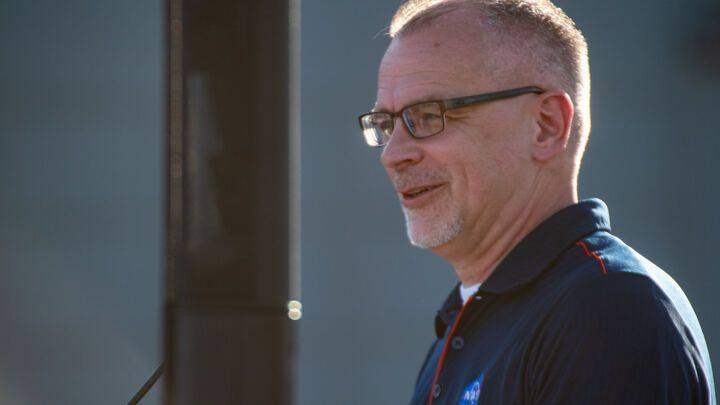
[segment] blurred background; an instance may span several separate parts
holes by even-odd
[[[0,10],[0,404],[125,404],[161,361],[164,152],[164,5],[162,1],[2,0]],[[387,44],[386,27],[399,0],[302,0],[302,276],[304,316],[299,325],[298,404],[406,403],[421,361],[433,337],[433,316],[456,280],[451,268],[437,257],[408,245],[400,208],[378,162],[379,150],[366,149],[356,126],[356,115],[373,107],[377,66]],[[720,7],[716,0],[655,0],[588,2],[557,1],[584,31],[590,46],[593,87],[593,130],[581,177],[581,197],[602,197],[610,207],[615,233],[670,273],[688,294],[701,321],[716,368],[720,358],[720,314],[715,308],[713,288],[720,280],[716,259],[720,214],[713,208],[720,197],[717,156],[720,144],[717,116],[720,87]],[[160,404],[156,388],[143,403]]]

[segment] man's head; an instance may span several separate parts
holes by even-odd
[[[501,76],[512,76],[528,71],[566,91],[570,96],[575,108],[573,120],[573,135],[579,145],[580,158],[590,130],[590,77],[587,44],[584,37],[572,21],[563,11],[548,0],[410,0],[403,3],[392,18],[389,32],[390,38],[399,38],[435,24],[442,24],[454,20],[448,14],[462,14],[469,29],[476,28],[456,41],[501,48],[520,58],[519,65],[500,60],[494,61],[495,73]]]
[[[558,9],[546,1],[474,0],[411,0],[402,5],[393,19],[390,30],[392,40],[380,67],[376,111],[399,112],[406,107],[422,101],[447,99],[535,85],[545,90],[542,94],[529,92],[511,98],[445,111],[445,129],[437,135],[421,139],[413,137],[401,120],[396,118],[381,159],[400,196],[406,216],[409,235],[414,244],[453,255],[480,243],[482,238],[497,238],[497,233],[507,229],[518,216],[542,215],[533,202],[548,198],[576,198],[574,189],[581,156],[589,131],[589,77],[585,41],[570,20]]]

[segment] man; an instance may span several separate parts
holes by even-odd
[[[577,201],[577,176],[590,129],[590,83],[586,41],[561,9],[544,0],[409,0],[398,9],[389,28],[392,39],[380,66],[376,106],[359,120],[368,145],[383,147],[381,161],[395,187],[405,215],[408,235],[414,245],[432,250],[452,264],[461,283],[449,296],[436,318],[437,339],[431,348],[418,377],[411,404],[715,404],[715,397],[710,359],[700,325],[686,297],[670,277],[611,234],[607,207],[599,200]]]

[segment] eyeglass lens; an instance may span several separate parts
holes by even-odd
[[[431,136],[442,131],[444,127],[444,122],[440,105],[437,103],[433,102],[431,103],[423,103],[410,106],[403,110],[401,114],[404,123],[410,133],[414,136],[420,138]],[[392,134],[394,127],[394,118],[392,114],[379,112],[367,114],[361,117],[361,123],[365,140],[368,145],[373,146],[381,146],[385,144]]]
[[[410,132],[416,137],[421,138],[433,135],[441,131],[444,127],[444,123],[441,109],[438,103],[432,102],[413,105],[407,108],[403,112],[403,119]]]
[[[363,134],[366,142],[369,146],[383,146],[392,133],[393,129],[393,116],[388,113],[370,113],[361,117],[361,122]]]

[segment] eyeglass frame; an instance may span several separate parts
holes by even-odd
[[[398,112],[372,111],[358,116],[358,120],[361,130],[365,130],[362,121],[364,117],[376,114],[390,114],[392,125],[392,130],[394,130],[394,123],[396,118],[400,117],[409,134],[416,139],[423,139],[431,137],[443,132],[446,126],[446,118],[445,113],[450,110],[457,109],[481,103],[506,99],[526,94],[543,94],[545,90],[536,86],[527,86],[516,88],[469,96],[465,96],[441,100],[430,100],[414,103],[403,108]],[[417,136],[406,120],[405,113],[411,108],[423,104],[431,104],[436,103],[440,108],[442,119],[442,128],[436,132],[423,136]],[[367,145],[371,147],[380,147],[385,146],[387,142],[377,145]]]

